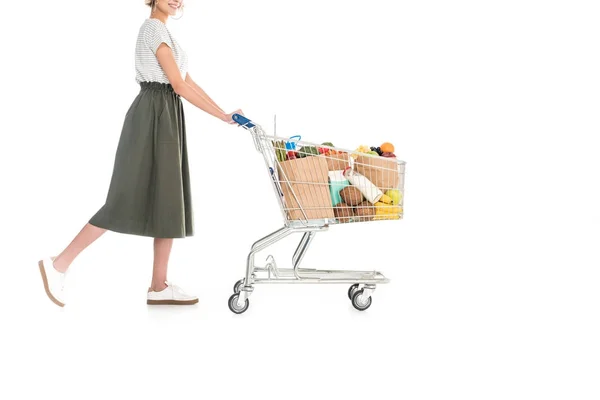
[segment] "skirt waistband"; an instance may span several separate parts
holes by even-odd
[[[175,92],[171,84],[153,81],[143,81],[139,83],[142,90],[159,90],[171,92]]]

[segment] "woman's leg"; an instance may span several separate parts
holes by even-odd
[[[106,232],[106,229],[97,227],[88,223],[82,229],[72,241],[54,260],[54,268],[60,272],[65,272],[77,256],[86,248]]]
[[[167,280],[167,270],[169,258],[173,243],[173,238],[154,238],[154,252],[153,275],[150,290],[157,292],[164,290],[167,286],[165,283]]]
[[[173,243],[173,238],[154,238],[154,256],[153,273],[151,286],[148,292],[147,304],[152,305],[158,305],[162,304],[169,305],[189,305],[198,303],[198,297],[186,293],[178,286],[170,284],[167,287],[167,270],[169,258]]]

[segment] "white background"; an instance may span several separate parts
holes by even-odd
[[[226,111],[238,108],[272,132],[273,115],[277,113],[277,133],[350,148],[393,141],[398,157],[407,162],[404,221],[340,226],[317,236],[303,263],[306,267],[379,268],[393,281],[377,288],[371,309],[363,313],[353,310],[346,296],[347,286],[257,286],[245,315],[233,316],[226,305],[233,283],[242,277],[250,244],[282,225],[263,162],[246,132],[218,121],[185,103],[197,234],[174,244],[169,278],[201,298],[197,308],[149,308],[144,304],[152,264],[152,239],[108,233],[75,260],[69,282],[71,302],[61,310],[45,297],[36,264],[39,258],[60,252],[104,201],[124,115],[138,91],[134,78],[133,54],[138,27],[150,12],[140,1],[84,1],[73,3],[35,0],[7,6],[2,21],[2,158],[2,267],[0,353],[2,399],[206,398],[317,399],[599,399],[600,197],[598,149],[600,93],[599,10],[595,1],[280,1],[187,1],[185,17],[168,25],[189,53],[191,75]],[[258,262],[271,253],[286,267],[299,234],[258,255]]]

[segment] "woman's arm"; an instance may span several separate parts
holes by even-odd
[[[223,112],[223,111],[201,87],[194,82],[190,74],[188,72],[186,75],[185,81],[202,96],[215,107]]]
[[[231,114],[227,114],[222,110],[197,91],[181,77],[181,74],[173,56],[171,48],[167,44],[163,42],[158,48],[156,52],[156,56],[160,65],[173,88],[175,92],[197,107],[211,115],[226,122],[233,123]]]

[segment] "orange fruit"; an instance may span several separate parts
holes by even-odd
[[[380,147],[381,152],[386,153],[384,152],[394,153],[395,150],[393,145],[391,143],[387,142],[384,142]]]

